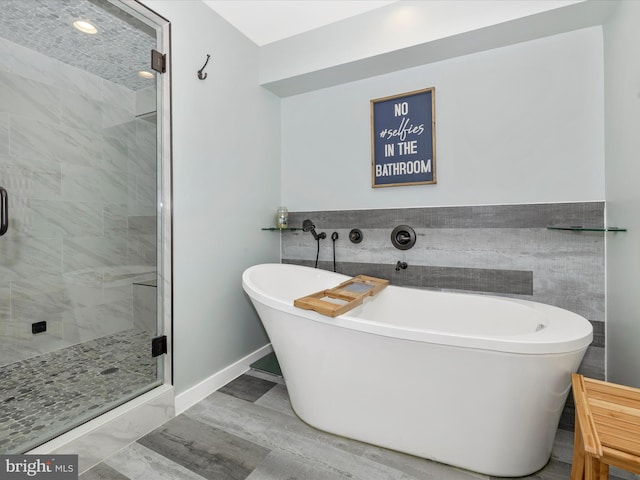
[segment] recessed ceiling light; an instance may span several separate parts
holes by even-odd
[[[146,71],[139,71],[138,74],[139,77],[147,79],[151,79],[154,78],[154,74],[150,72]]]
[[[73,22],[73,26],[80,31],[89,34],[95,34],[98,32],[97,31],[96,27],[89,22],[85,20],[77,20]]]

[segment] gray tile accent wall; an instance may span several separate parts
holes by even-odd
[[[437,289],[449,289],[479,291],[490,291],[494,293],[502,293],[528,295],[532,295],[533,283],[533,272],[527,271],[469,268],[426,266],[416,266],[411,269],[396,271],[393,264],[356,263],[348,262],[336,262],[336,271],[348,275],[355,276],[361,274],[388,279],[395,285]],[[282,263],[294,263],[313,267],[316,261],[292,261],[284,258]],[[318,268],[333,270],[333,262],[322,261],[318,263]]]
[[[604,322],[604,233],[549,230],[550,225],[579,225],[602,228],[604,221],[604,202],[599,202],[570,203],[365,210],[290,212],[289,225],[296,228],[307,218],[315,222],[317,232],[325,231],[328,237],[320,243],[319,262],[328,262],[332,270],[333,253],[331,233],[336,232],[340,237],[335,243],[335,260],[345,268],[356,263],[358,268],[374,269],[396,284],[427,288],[435,288],[511,295],[557,306],[573,311],[595,322]],[[282,232],[282,260],[291,263],[314,262],[317,254],[317,244],[309,232]],[[391,244],[390,237],[393,228],[403,223],[415,229],[417,239],[415,246],[409,250],[398,250]],[[351,228],[360,228],[363,233],[363,242],[352,244],[347,237]],[[409,268],[398,272],[392,267],[385,276],[383,264],[394,267],[397,261],[407,262]]]
[[[301,226],[303,219],[311,218],[317,226],[324,228],[380,228],[402,224],[408,224],[416,228],[545,228],[550,225],[567,225],[602,226],[604,221],[604,202],[580,202],[578,203],[562,203],[444,207],[398,208],[359,210],[289,212],[289,223],[290,227]]]
[[[320,243],[319,268],[333,270],[333,245],[331,234],[336,231],[339,237],[335,244],[336,271],[350,275],[366,274],[391,280],[392,284],[424,288],[493,294],[525,299],[553,305],[575,312],[590,320],[594,328],[594,339],[585,356],[580,371],[589,377],[604,379],[605,311],[605,233],[550,230],[546,227],[564,225],[602,228],[604,224],[604,202],[538,204],[328,211],[289,212],[289,227],[300,227],[304,219],[311,218],[318,232],[327,232],[327,238]],[[318,245],[310,233],[288,231],[282,233],[282,262],[314,266]],[[390,241],[391,230],[398,225],[409,225],[415,230],[417,241],[412,249],[404,251],[395,248]],[[364,239],[356,245],[348,241],[351,228],[361,228]],[[570,429],[573,423],[570,401],[560,425]],[[395,271],[397,261],[407,262],[407,270]]]

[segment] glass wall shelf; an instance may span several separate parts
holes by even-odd
[[[288,227],[284,228],[272,227],[265,227],[267,228],[262,228],[262,230],[267,231],[295,231],[304,230],[300,227]]]
[[[628,231],[624,228],[612,227],[596,227],[574,226],[547,226],[547,229],[554,230],[584,231],[595,232],[624,232]]]

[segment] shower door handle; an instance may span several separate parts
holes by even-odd
[[[8,213],[8,197],[6,189],[0,186],[0,236],[4,235],[7,231],[9,222]]]

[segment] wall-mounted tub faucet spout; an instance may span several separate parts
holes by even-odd
[[[303,231],[306,232],[311,232],[315,240],[324,239],[326,238],[326,233],[324,232],[319,233],[321,234],[317,234],[315,230],[315,226],[311,220],[307,219],[303,221]]]
[[[395,268],[396,271],[400,271],[402,269],[407,269],[408,265],[406,262],[398,261]]]

